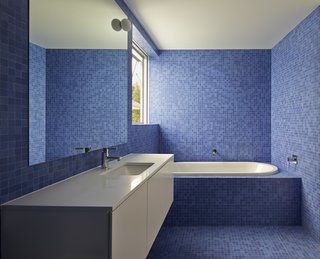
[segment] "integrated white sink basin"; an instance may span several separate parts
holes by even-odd
[[[138,175],[142,173],[154,164],[155,163],[127,163],[111,171],[113,173],[121,175]]]

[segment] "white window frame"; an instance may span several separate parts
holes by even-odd
[[[140,123],[132,122],[133,125],[146,124],[150,123],[149,122],[149,70],[149,58],[147,54],[145,52],[138,44],[133,41],[132,42],[132,58],[134,58],[142,62],[143,69],[142,74],[143,72],[143,84],[141,90],[141,94],[140,98],[141,102],[140,117]]]

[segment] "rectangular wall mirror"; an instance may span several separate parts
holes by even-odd
[[[32,165],[76,154],[82,152],[75,148],[89,147],[93,150],[125,143],[127,142],[127,102],[128,80],[128,34],[124,31],[114,31],[111,26],[111,21],[116,18],[120,20],[127,17],[113,0],[30,0],[29,37],[29,164]]]

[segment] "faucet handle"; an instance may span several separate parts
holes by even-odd
[[[115,146],[110,146],[112,147],[108,147],[102,148],[103,152],[106,152],[108,150],[117,150],[117,147]]]
[[[91,151],[91,147],[76,147],[75,150],[79,150],[85,152],[83,153],[87,153]]]

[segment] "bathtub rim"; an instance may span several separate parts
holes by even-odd
[[[174,165],[182,164],[186,163],[190,163],[194,165],[199,164],[210,164],[212,163],[217,164],[221,164],[226,163],[231,164],[250,163],[270,166],[273,170],[272,171],[260,172],[246,171],[248,172],[221,172],[205,171],[201,172],[191,171],[177,171],[175,167],[173,165],[173,169],[172,174],[176,177],[189,177],[202,176],[206,177],[215,176],[226,176],[224,177],[233,176],[233,177],[240,176],[268,176],[273,175],[279,173],[279,168],[276,166],[270,163],[259,162],[249,161],[177,161],[179,162],[174,162]]]

